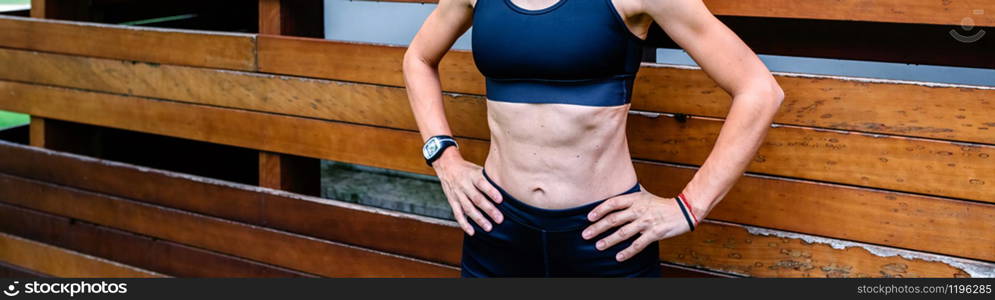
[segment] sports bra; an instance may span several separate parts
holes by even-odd
[[[556,103],[593,106],[614,106],[630,103],[634,80],[641,61],[644,41],[630,31],[610,0],[561,0],[543,9],[529,10],[520,7],[508,0],[477,0],[474,6],[471,41],[474,63],[485,78],[487,98],[496,101],[530,103]]]

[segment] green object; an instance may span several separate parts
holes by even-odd
[[[22,5],[28,4],[32,1],[28,0],[0,0],[0,4]]]
[[[30,122],[30,117],[29,115],[10,112],[4,111],[0,111],[0,129],[26,124]]]

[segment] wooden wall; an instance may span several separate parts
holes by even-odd
[[[31,114],[30,145],[0,141],[0,274],[23,276],[342,277],[457,277],[461,234],[455,223],[313,197],[318,158],[434,175],[419,156],[421,141],[408,105],[401,72],[402,47],[320,40],[309,23],[287,24],[296,13],[313,12],[316,2],[259,0],[259,34],[122,26],[46,19],[54,4],[36,5],[31,18],[0,16],[0,109]],[[696,232],[661,241],[661,267],[668,276],[846,277],[995,277],[995,118],[995,88],[797,74],[775,74],[787,96],[768,138],[745,175]],[[641,181],[652,193],[672,195],[685,185],[710,150],[731,101],[700,69],[647,63],[640,69],[628,129],[631,151]],[[241,183],[83,156],[60,146],[78,140],[73,123],[254,150],[258,181]],[[807,22],[815,27],[870,23],[933,29],[960,24],[964,1],[756,1],[744,6],[735,1],[705,1],[723,19]],[[482,164],[488,147],[483,78],[474,67],[470,52],[453,50],[440,64],[447,113],[465,158]],[[892,47],[920,55],[885,55],[878,60],[912,62],[936,49],[897,44],[842,49],[830,56],[859,59],[878,47]],[[785,53],[792,45],[813,47],[813,39],[797,38],[775,44],[757,40],[764,53]],[[991,60],[965,58],[949,60],[950,65],[990,66]],[[990,16],[975,18],[977,26],[995,26]],[[751,21],[742,30],[766,31]],[[666,46],[666,37],[657,34],[652,41]],[[831,43],[846,36],[827,36]]]

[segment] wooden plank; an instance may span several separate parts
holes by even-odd
[[[58,183],[69,182],[82,189],[93,190],[129,197],[140,197],[141,201],[247,222],[390,252],[414,256],[455,265],[459,260],[459,238],[463,235],[452,221],[441,221],[328,200],[285,193],[163,171],[153,170],[6,143],[0,143],[0,157],[11,157],[6,160],[0,159],[0,169],[6,172]],[[803,204],[796,207],[797,217],[783,218],[787,201],[767,201],[755,200],[759,214],[748,210],[741,212],[757,219],[764,219],[764,212],[801,224],[810,222],[804,210],[818,210]],[[656,191],[668,187],[657,182],[679,181],[680,176],[691,174],[685,171],[647,173],[640,167],[640,178],[646,178],[647,188]],[[943,271],[927,273],[935,276],[951,276],[949,265],[910,258],[905,264],[911,270],[930,269]],[[739,197],[740,190],[733,190],[731,198],[715,209],[717,214],[731,202],[741,202],[753,199],[764,199],[764,194],[756,194]],[[895,222],[895,226],[881,226],[882,232],[900,237],[910,230],[907,226]],[[770,253],[758,250],[747,259],[773,259],[781,256],[781,248],[772,248]],[[826,260],[848,262],[848,251],[822,251]],[[808,201],[816,196],[846,191],[820,187],[812,196],[798,197],[798,201]],[[713,264],[711,260],[699,260],[700,267],[729,270],[721,261]],[[947,220],[959,218],[972,219],[977,217],[961,212],[943,212],[950,215]],[[778,190],[779,186],[772,184],[746,190]],[[734,269],[737,273],[755,276],[768,276],[773,273],[740,272]],[[699,247],[710,248],[710,244],[696,245],[690,242],[680,242],[694,249]],[[868,200],[842,197],[831,201],[847,202]],[[881,258],[869,257],[855,257],[870,264]],[[966,239],[955,243],[941,245],[948,250],[962,242],[973,243]],[[758,179],[747,177],[740,184],[754,185]],[[44,166],[60,166],[60,172],[44,172],[50,168]],[[916,201],[912,197],[898,195],[898,201]],[[858,238],[867,231],[854,231],[849,237]],[[669,262],[689,264],[687,260],[664,259]],[[924,212],[929,214],[935,205],[924,205]],[[921,256],[926,258],[947,259],[944,255]],[[672,248],[661,249],[661,255],[667,256]],[[839,205],[841,214],[849,213],[844,205]],[[123,183],[117,178],[132,178],[128,183]],[[710,222],[704,226],[716,226],[725,224]],[[801,271],[784,276],[802,276]],[[890,259],[877,265],[884,265],[894,262]],[[817,225],[827,228],[838,228],[838,224],[833,226]],[[745,203],[734,207],[749,206],[753,203]],[[796,191],[789,185],[787,192]],[[910,205],[928,204],[921,201]],[[937,226],[947,226],[942,222],[937,222]],[[865,191],[872,196],[876,191]],[[863,219],[855,219],[848,222],[858,222]]]
[[[931,197],[748,174],[738,182],[708,218],[832,237],[995,261],[995,242],[989,232],[995,229],[995,205],[968,202]],[[0,153],[12,159],[0,160],[0,170],[22,176],[95,190],[163,205],[287,230],[440,262],[454,264],[459,258],[455,256],[440,256],[432,246],[440,243],[434,235],[425,240],[417,239],[403,245],[384,243],[379,237],[394,240],[405,238],[406,230],[426,231],[419,222],[408,220],[396,227],[386,226],[383,214],[349,212],[331,202],[314,199],[306,201],[285,195],[253,196],[225,185],[186,180],[178,175],[133,170],[96,161],[38,152],[13,144],[1,144]],[[635,165],[639,176],[648,190],[663,196],[676,194],[695,172],[694,168],[649,162],[637,161]],[[368,234],[353,234],[360,228],[374,238],[361,239]],[[453,230],[443,237],[455,238],[460,234]],[[62,171],[56,173],[39,171],[57,167]],[[117,178],[135,178],[126,184]]]
[[[995,230],[995,205],[945,199],[935,197],[852,187],[750,174],[741,178],[720,204],[709,214],[708,219],[719,220],[835,238],[844,239],[986,260],[995,261],[995,237],[987,233]],[[660,195],[675,195],[681,191],[697,169],[689,167],[649,162],[636,162],[635,167],[642,184],[649,190]]]
[[[713,14],[757,17],[814,19],[848,21],[862,21],[951,25],[961,25],[963,17],[973,18],[975,26],[995,26],[995,17],[990,12],[995,11],[995,3],[983,1],[950,0],[946,1],[924,0],[904,0],[900,1],[884,0],[809,0],[803,1],[781,0],[744,1],[728,0],[706,0],[705,3]],[[982,11],[977,15],[974,11]]]
[[[370,127],[241,111],[73,91],[11,83],[19,97],[1,104],[33,107],[29,114],[54,113],[59,117],[78,118],[83,122],[97,120],[101,126],[123,126],[129,129],[247,147],[267,147],[266,151],[274,151],[429,174],[434,172],[425,166],[416,153],[400,154],[397,149],[417,150],[421,140],[415,132]],[[992,201],[984,196],[985,189],[969,180],[965,184],[955,181],[962,178],[986,178],[995,172],[984,172],[992,167],[982,156],[990,151],[985,147],[969,147],[938,142],[899,138],[885,138],[799,128],[780,127],[771,130],[770,137],[751,169],[797,177],[814,177],[891,187],[939,194],[946,193],[977,197],[982,201]],[[682,122],[666,116],[653,118],[634,116],[630,121],[637,128],[654,128],[656,135],[641,132],[630,133],[631,146],[635,157],[654,155],[658,158],[699,164],[709,148],[720,121],[695,118]],[[461,139],[462,154],[473,162],[482,163],[488,146],[485,141]],[[964,252],[968,255],[991,255],[992,251],[968,246],[938,251]],[[974,224],[992,224],[990,215],[980,214],[970,221]],[[232,124],[249,124],[230,131],[218,130]],[[373,145],[395,145],[389,149]],[[922,164],[923,157],[930,158]],[[955,165],[933,165],[940,163]]]
[[[404,90],[397,88],[262,74],[167,65],[159,65],[6,49],[0,49],[0,78],[15,81],[33,82],[98,91],[188,102],[276,113],[408,129],[417,128]],[[459,114],[483,115],[484,111],[478,97],[464,96],[450,96],[446,108],[452,118],[458,118]],[[462,122],[453,126],[462,136],[490,138],[486,122]]]
[[[48,119],[37,116],[31,116],[29,127],[30,133],[29,141],[32,146],[74,153],[91,156],[101,156],[103,152],[102,148],[93,142],[100,137],[100,130],[96,128],[84,126],[75,126],[70,123],[53,119]]]
[[[0,103],[0,108],[46,117],[276,152],[356,163],[375,161],[378,166],[431,174],[432,170],[418,161],[419,139],[414,139],[410,130],[378,130],[371,127],[212,107],[195,106],[178,103],[10,82],[0,82],[0,89],[8,99]],[[875,135],[790,126],[779,126],[772,129],[748,171],[768,174],[803,178],[992,202],[991,194],[995,187],[995,164],[990,163],[995,150],[993,146]],[[688,119],[657,114],[637,114],[629,119],[629,138],[632,157],[688,164],[701,164],[711,150],[722,123],[719,119],[693,117]],[[488,148],[464,147],[463,156],[482,163]],[[483,103],[476,101],[476,114],[462,115],[455,123],[484,119]],[[379,147],[364,151],[353,150],[361,139],[376,145],[392,144],[396,147]]]
[[[90,4],[87,2],[72,0],[31,0],[30,16],[34,18],[59,19],[64,20],[86,21],[90,20]]]
[[[0,277],[5,278],[49,278],[52,276],[45,274],[36,271],[27,269],[20,266],[14,265],[1,261],[0,262]]]
[[[383,253],[276,230],[239,223],[80,190],[7,175],[0,175],[0,202],[73,218],[171,241],[324,276],[341,277],[448,277],[457,275],[456,270],[450,267]]]
[[[31,117],[29,127],[30,133],[29,139],[30,145],[36,147],[45,148],[45,121],[43,118],[35,117]]]
[[[375,161],[377,166],[424,173],[432,172],[420,155],[421,142],[411,131],[387,129],[310,119],[141,98],[48,87],[12,82],[0,82],[0,109],[21,112],[68,121],[130,130],[274,152],[355,163]],[[464,156],[481,162],[487,147],[480,148],[471,146],[462,152]],[[368,149],[362,144],[354,141],[393,146]],[[461,145],[484,142],[469,140],[461,140]]]
[[[990,133],[995,125],[988,116],[995,113],[995,106],[991,105],[995,89],[988,87],[793,74],[774,73],[787,96],[775,119],[775,123],[823,127],[828,128],[995,144],[995,135]],[[262,35],[259,39],[260,70],[266,72],[362,82],[402,87],[404,83],[400,67],[405,47],[398,47]],[[637,77],[632,102],[632,109],[706,116],[722,118],[727,114],[732,99],[700,69],[644,63]],[[440,76],[444,91],[481,95],[485,93],[484,79],[474,67],[471,52],[454,50],[448,53],[440,64]],[[482,138],[490,137],[486,132],[472,131],[462,135]],[[382,97],[392,97],[397,92],[386,92]],[[319,108],[328,104],[316,103]]]
[[[282,33],[281,26],[281,12],[280,8],[281,0],[259,0],[259,19],[258,32],[265,34],[274,34],[278,35]]]
[[[757,53],[761,54],[900,63],[985,68],[995,68],[995,61],[990,54],[995,47],[995,39],[981,38],[983,34],[992,31],[993,27],[966,27],[946,25],[889,23],[854,21],[837,21],[806,19],[768,18],[729,16],[719,16],[719,20],[732,30]],[[659,26],[651,26],[647,34],[646,45],[658,48],[681,49]]]
[[[373,85],[358,85],[339,82],[164,65],[135,64],[130,62],[5,49],[0,49],[0,78],[157,98],[406,129],[416,128],[404,89]],[[995,144],[994,123],[987,117],[995,113],[991,101],[995,96],[995,89],[938,84],[922,84],[875,80],[782,74],[776,77],[788,96],[775,119],[776,123]],[[725,117],[732,99],[699,69],[644,64],[634,90],[633,109],[717,117]],[[328,57],[329,65],[301,70],[332,70],[327,75],[350,81],[370,80],[377,84],[402,85],[400,77],[394,78],[388,69],[365,72],[349,62],[358,60],[342,49],[323,46],[341,44],[337,42],[319,42],[311,47],[328,50],[306,54],[312,58]],[[485,116],[486,112],[479,97],[446,93],[447,114],[457,135],[487,139],[489,134],[486,122],[464,121],[461,115]],[[363,57],[386,57],[383,53],[394,48],[359,44],[347,44],[363,50]],[[456,85],[479,75],[474,69],[463,73],[442,73]],[[483,89],[454,87],[458,92],[483,93]],[[364,66],[386,65],[387,60],[363,61]],[[281,52],[280,57],[291,58],[300,56]],[[456,58],[463,54],[453,51],[448,57]]]
[[[264,72],[380,84],[395,86],[404,86],[402,64],[405,47],[352,43],[315,39],[261,34],[257,37],[258,45],[259,71]],[[444,56],[439,65],[442,90],[464,93],[483,94],[485,90],[483,78],[472,61],[472,53],[464,50],[453,50]],[[288,53],[295,54],[288,57]]]
[[[0,260],[26,268],[58,277],[125,277],[132,278],[167,277],[160,274],[64,249],[0,232]]]
[[[255,35],[184,30],[173,30],[64,21],[46,20],[0,15],[0,46],[71,54],[159,63],[243,70],[255,70]]]
[[[899,137],[783,125],[772,128],[747,170],[751,172],[824,181],[934,195],[962,198],[995,203],[995,184],[995,147],[981,144],[956,143],[916,138]],[[695,165],[701,165],[713,147],[723,122],[717,119],[694,117],[687,118],[652,114],[638,114],[630,116],[627,130],[630,150],[633,157]]]
[[[960,0],[939,1],[929,0],[905,0],[901,1],[881,0],[809,0],[803,1],[781,0],[745,1],[729,0],[706,0],[705,2],[711,12],[716,15],[724,15],[781,18],[796,18],[850,21],[861,21],[960,25],[963,17],[973,17],[976,26],[995,26],[995,18],[990,13],[975,15],[976,10],[987,12],[995,11],[995,3]],[[439,0],[383,0],[390,2],[436,3]]]
[[[62,217],[0,203],[0,231],[47,244],[111,260],[163,274],[182,277],[317,277],[312,275],[179,244],[169,241],[155,239]]]
[[[438,227],[452,222],[395,213],[342,202],[260,188],[207,178],[172,172],[145,168],[59,152],[0,142],[0,172],[113,195],[217,217],[299,233],[320,238],[458,266],[459,254],[448,241],[458,240],[463,232],[454,226]],[[127,182],[120,178],[131,178]]]
[[[687,234],[661,241],[661,259],[679,264],[694,266],[706,266],[719,271],[759,277],[972,277],[986,277],[995,276],[995,264],[906,251],[898,249],[816,237],[708,221],[699,226],[693,234]]]
[[[320,196],[320,160],[311,158],[261,151],[259,153],[259,186],[264,187],[283,190],[305,195]]]

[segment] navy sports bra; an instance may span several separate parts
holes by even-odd
[[[610,0],[560,0],[547,8],[536,10],[527,10],[516,5],[509,0],[477,0],[473,10],[472,39],[472,53],[476,67],[485,77],[487,98],[496,101],[533,103],[557,103],[594,106],[611,106],[622,105],[630,102],[634,80],[642,58],[643,41],[629,30]]]

